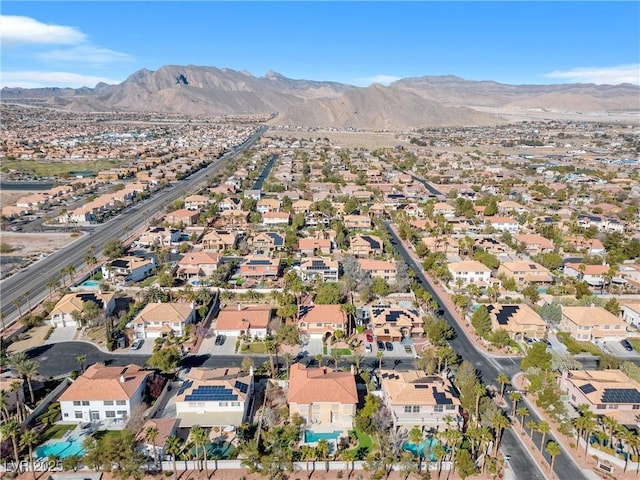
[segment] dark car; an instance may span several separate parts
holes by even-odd
[[[625,339],[624,339],[620,341],[621,345],[628,351],[633,351],[633,347],[629,341]]]
[[[215,345],[223,345],[225,341],[225,336],[223,335],[218,335],[215,340]]]
[[[370,332],[366,332],[365,337],[367,342],[371,343],[375,340],[373,340],[373,336]]]
[[[550,347],[552,346],[551,342],[547,339],[542,339],[541,341],[546,344],[546,345]]]
[[[393,351],[393,344],[390,342],[385,342],[385,346],[388,351]]]
[[[378,350],[383,351],[385,350],[385,346],[384,342],[380,341],[377,341],[377,344]]]

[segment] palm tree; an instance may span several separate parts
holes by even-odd
[[[528,416],[530,413],[527,407],[518,407],[516,411],[516,415],[520,417],[521,428],[520,431],[522,434],[524,427],[524,418]]]
[[[301,459],[306,462],[307,479],[310,479],[313,472],[309,468],[309,462],[313,460],[314,462],[314,470],[315,468],[315,461],[317,457],[316,449],[308,445],[301,445]]]
[[[316,361],[318,362],[318,366],[322,368],[323,356],[322,354],[317,354],[315,357]]]
[[[18,316],[21,317],[22,317],[21,308],[22,305],[19,299],[16,299],[12,302],[14,306],[18,311]]]
[[[145,431],[145,439],[152,443],[154,456],[154,462],[157,467],[158,461],[158,453],[155,441],[158,435],[158,428],[155,426],[148,426]]]
[[[14,418],[0,426],[0,432],[3,438],[11,438],[14,452],[14,457],[16,465],[16,469],[18,469],[20,463],[19,458],[18,443],[17,439],[20,432],[20,424],[17,419]]]
[[[350,356],[350,360],[353,364],[355,369],[356,374],[359,373],[361,364],[364,359],[364,355],[360,354],[362,353],[355,352]]]
[[[203,449],[203,458],[206,476],[206,478],[209,478],[208,467],[207,450],[207,446],[208,434],[206,430],[198,425],[192,427],[191,432],[194,442],[196,445],[196,461],[198,458],[198,446],[202,445]]]
[[[510,391],[508,397],[512,403],[511,419],[515,419],[515,416],[518,402],[522,400],[522,394],[516,391]]]
[[[76,270],[74,266],[72,264],[68,264],[65,268],[64,266],[65,272],[65,273],[69,275],[70,280],[70,284],[73,284],[74,274]]]
[[[167,454],[171,455],[172,459],[174,474],[174,478],[176,479],[178,478],[176,464],[176,457],[180,451],[181,447],[180,439],[174,435],[169,435],[165,441],[164,450]]]
[[[2,423],[9,420],[10,416],[10,413],[8,409],[8,399],[7,401],[8,394],[6,390],[2,389],[0,391],[0,412],[2,415]]]
[[[580,437],[584,432],[585,444],[585,459],[588,452],[588,448],[590,444],[590,435],[595,429],[597,425],[595,418],[595,414],[588,410],[582,410],[583,414],[575,419],[574,422],[575,425],[578,430]]]
[[[20,442],[20,446],[23,448],[27,447],[29,451],[29,459],[31,468],[33,475],[33,479],[36,480],[36,476],[34,463],[33,450],[33,445],[37,444],[38,440],[38,434],[33,430],[27,430],[21,435]]]
[[[561,449],[558,443],[554,441],[549,441],[545,448],[546,452],[550,455],[551,459],[549,467],[549,472],[553,471],[554,462],[556,457],[561,453]]]
[[[511,384],[509,377],[504,373],[500,372],[497,377],[497,380],[501,387],[500,392],[500,397],[504,397],[504,394],[505,386]]]
[[[422,463],[422,449],[418,448],[421,443],[422,443],[423,439],[423,434],[422,430],[419,426],[415,425],[409,432],[409,441],[415,445],[416,445],[416,449],[418,456],[418,460],[419,470]]]
[[[80,373],[83,373],[84,371],[84,366],[86,359],[86,355],[80,355],[75,358],[76,363],[78,363],[80,367]]]
[[[66,288],[66,268],[61,268],[59,272],[62,280],[63,282],[63,288]]]
[[[93,281],[94,275],[95,266],[97,263],[97,258],[90,252],[88,252],[86,256],[84,258],[85,263],[91,268],[91,278]]]
[[[495,445],[494,456],[497,456],[502,435],[503,429],[508,428],[510,423],[508,419],[501,411],[495,415],[492,420],[492,425],[495,430]]]
[[[614,432],[618,429],[620,425],[614,417],[611,417],[604,415],[601,420],[604,428],[608,429],[608,439],[609,443],[607,447],[612,448],[613,442]]]
[[[382,363],[384,355],[385,354],[381,351],[379,351],[376,353],[376,357],[378,360],[378,370],[379,372],[382,368]]]
[[[525,425],[530,431],[530,437],[533,438],[533,432],[537,427],[537,422],[534,420],[528,420]]]
[[[34,404],[35,400],[31,380],[38,372],[40,364],[35,360],[28,358],[25,353],[21,352],[14,355],[9,361],[11,365],[23,379],[27,381],[30,394],[31,403]]]
[[[544,445],[544,441],[547,434],[550,433],[551,429],[549,424],[545,421],[541,421],[537,424],[536,431],[540,433],[541,433],[542,437],[541,438],[540,451],[542,451]]]
[[[47,281],[46,286],[49,290],[49,297],[52,297],[53,293],[53,290],[57,287],[58,283],[57,279],[56,279],[53,277],[52,277]]]
[[[330,357],[331,355],[331,357],[334,362],[334,366],[335,370],[338,370],[338,365],[340,361],[342,358],[342,354],[340,351],[336,350],[332,350]]]
[[[294,356],[289,352],[285,352],[282,356],[282,358],[285,363],[286,370],[287,374],[287,377],[289,374],[289,369],[291,364],[294,360]]]
[[[26,299],[28,306],[28,312],[31,312],[31,305],[30,300],[31,302],[30,295],[30,290],[29,292],[28,290],[24,292],[22,296],[25,301]]]
[[[23,407],[21,401],[21,397],[20,393],[23,389],[23,381],[15,380],[10,383],[10,392],[15,393],[16,403],[16,410],[18,421],[22,423],[23,415]]]
[[[325,461],[325,467],[328,471],[328,463],[327,463],[329,452],[329,445],[327,439],[320,439],[317,444],[316,449],[317,456],[319,460]]]
[[[271,370],[271,376],[273,379],[276,375],[275,365],[273,355],[274,350],[277,355],[277,344],[273,338],[269,336],[265,338],[265,347],[269,355],[270,366]]]
[[[479,382],[474,385],[474,392],[476,396],[475,407],[475,412],[476,426],[480,426],[480,416],[479,414],[480,400],[486,393],[486,387]]]

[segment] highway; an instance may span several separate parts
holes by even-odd
[[[26,294],[29,298],[32,306],[43,300],[48,295],[47,282],[52,278],[61,280],[60,270],[71,264],[79,272],[86,266],[84,259],[92,247],[95,255],[101,254],[106,241],[113,238],[125,240],[130,232],[134,231],[172,202],[188,193],[195,193],[208,178],[221,169],[224,163],[235,158],[254,144],[266,130],[267,126],[262,126],[242,144],[215,160],[206,167],[194,173],[185,179],[156,193],[150,198],[130,208],[109,221],[94,228],[91,235],[84,235],[60,250],[28,266],[0,283],[0,311],[4,316],[7,327],[18,320],[18,309],[14,303],[19,301],[23,314],[27,307]]]
[[[462,358],[471,362],[476,368],[480,375],[482,383],[486,385],[492,384],[500,389],[497,377],[499,372],[505,372],[510,378],[520,371],[518,359],[491,357],[486,355],[475,346],[467,336],[436,291],[432,289],[424,274],[421,266],[414,260],[392,228],[389,222],[384,223],[392,238],[395,247],[409,267],[413,269],[422,286],[440,305],[444,313],[442,317],[451,325],[455,332],[455,338],[448,342]],[[527,480],[545,477],[528,453],[512,428],[504,432],[500,450],[511,457],[510,463],[517,478],[521,480]],[[587,478],[573,461],[563,461],[554,463],[554,472],[560,480],[579,480]],[[563,450],[562,455],[563,460],[571,457],[569,453]],[[554,435],[546,435],[547,440],[555,440]],[[506,410],[507,415],[511,410],[511,405],[508,401],[508,406]],[[538,417],[533,414],[529,418],[539,421]],[[546,454],[547,461],[549,461],[548,454]]]

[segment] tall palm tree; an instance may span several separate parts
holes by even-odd
[[[289,352],[285,352],[282,356],[282,358],[285,363],[285,364],[287,375],[289,375],[289,370],[290,366],[294,359],[294,356]]]
[[[277,343],[272,337],[268,336],[265,340],[265,346],[267,351],[269,355],[270,366],[271,372],[271,376],[273,379],[276,375],[276,367],[274,361],[273,354],[275,351],[277,355]]]
[[[14,306],[18,311],[18,316],[21,317],[22,317],[21,308],[22,305],[20,300],[18,299],[16,299],[12,302]]]
[[[38,441],[38,437],[37,433],[33,430],[28,430],[21,434],[20,442],[20,446],[23,448],[27,447],[29,451],[29,459],[31,470],[33,475],[33,479],[36,480],[36,475],[34,463],[33,447]]]
[[[309,462],[314,460],[314,470],[315,468],[315,461],[317,457],[316,448],[312,447],[308,445],[301,445],[301,459],[306,462],[306,466],[307,478],[310,479],[313,471],[309,469]]]
[[[379,351],[376,353],[376,357],[378,360],[378,370],[379,372],[382,368],[382,363],[384,355],[385,354],[381,351]]]
[[[181,443],[178,437],[174,435],[169,435],[165,441],[164,450],[167,454],[171,455],[172,459],[174,474],[174,478],[176,479],[178,478],[176,464],[176,459],[181,449]]]
[[[16,413],[18,421],[21,423],[23,418],[23,409],[20,392],[23,390],[23,381],[15,380],[10,383],[10,392],[15,393],[16,403]]]
[[[511,391],[508,396],[509,399],[512,403],[511,418],[514,419],[516,414],[517,409],[517,405],[522,399],[522,394],[516,391]]]
[[[199,457],[199,446],[202,446],[203,452],[203,460],[206,474],[206,478],[209,478],[208,468],[207,453],[207,446],[208,434],[206,430],[200,426],[198,425],[191,428],[191,433],[193,440],[196,445],[196,461]]]
[[[529,435],[533,440],[533,433],[534,431],[537,427],[537,422],[534,420],[528,420],[526,423],[526,429],[527,427],[530,431]]]
[[[88,253],[84,258],[85,263],[90,267],[91,271],[91,273],[90,277],[93,281],[95,270],[95,266],[97,263],[97,259],[92,253],[88,252]]]
[[[601,419],[603,426],[608,432],[608,441],[609,443],[607,447],[612,448],[614,436],[614,432],[618,429],[620,425],[614,417],[610,417],[605,415]]]
[[[511,384],[510,379],[505,373],[501,372],[497,375],[497,380],[501,387],[500,392],[500,396],[504,398],[504,392],[506,385],[510,385]]]
[[[57,279],[53,277],[52,277],[47,281],[46,286],[49,290],[49,297],[52,297],[53,293],[53,290],[57,287],[58,283]]]
[[[148,426],[145,431],[145,439],[152,443],[153,448],[154,460],[156,467],[158,463],[158,453],[156,445],[156,439],[158,435],[158,428],[155,426]]]
[[[8,421],[10,417],[10,413],[8,407],[8,393],[6,390],[2,389],[0,391],[0,412],[2,415],[2,422],[0,422],[1,423]]]
[[[364,355],[358,352],[354,352],[350,357],[350,361],[353,363],[355,370],[356,374],[359,373],[361,364],[364,359]]]
[[[0,426],[0,432],[3,438],[11,438],[14,454],[14,458],[16,466],[18,470],[20,462],[19,460],[18,441],[18,437],[20,433],[20,424],[17,419],[14,418]]]
[[[340,351],[336,350],[332,350],[331,355],[331,357],[334,362],[334,366],[335,370],[338,370],[338,365],[342,358],[342,354]]]
[[[520,417],[520,421],[521,425],[520,431],[522,434],[524,427],[524,420],[530,413],[527,407],[518,407],[516,411],[516,415]]]
[[[66,288],[66,268],[62,267],[59,272],[62,280],[63,282],[63,288]]]
[[[30,290],[29,292],[28,290],[24,292],[22,296],[25,301],[26,299],[28,306],[28,312],[31,312],[31,307]]]
[[[546,452],[550,455],[551,459],[549,467],[550,474],[553,470],[555,459],[560,453],[561,455],[561,449],[558,443],[554,441],[549,441],[545,448]]]
[[[75,358],[76,363],[78,363],[80,367],[80,373],[83,373],[84,371],[84,367],[86,359],[86,355],[80,355]]]
[[[509,427],[510,423],[508,419],[501,411],[495,415],[492,420],[492,425],[495,430],[495,445],[494,456],[497,456],[502,436],[504,429]]]
[[[71,264],[69,264],[65,267],[65,271],[69,276],[70,280],[70,284],[73,284],[74,274],[76,271],[75,267]]]
[[[31,379],[38,373],[40,364],[36,360],[30,359],[22,352],[20,352],[12,357],[9,361],[11,365],[17,372],[19,376],[26,380],[29,388],[31,405],[35,403],[35,399]]]
[[[551,432],[551,428],[549,424],[545,421],[541,421],[537,424],[536,431],[540,433],[541,433],[542,437],[541,438],[540,451],[542,451],[543,450],[544,442],[546,435]]]

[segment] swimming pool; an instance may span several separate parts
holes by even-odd
[[[336,440],[340,437],[341,431],[327,432],[320,433],[311,431],[312,430],[306,430],[304,433],[304,439],[305,443],[312,443],[317,442],[322,439],[329,440]]]
[[[210,459],[216,458],[221,459],[227,459],[235,447],[231,443],[227,442],[218,443],[206,442],[207,452],[207,457]],[[196,456],[197,452],[200,455],[202,454],[202,449],[200,446],[197,451],[195,445],[191,450],[192,455]]]
[[[84,455],[84,449],[80,440],[71,437],[68,441],[54,441],[48,442],[36,448],[35,453],[36,457],[43,458],[47,458],[52,455],[58,458],[63,459],[75,455],[81,456]]]
[[[96,280],[87,280],[80,285],[81,287],[92,288],[98,288],[100,284],[100,281]]]
[[[411,453],[417,457],[419,451],[424,458],[428,453],[433,451],[433,448],[437,445],[438,441],[434,438],[429,438],[417,445],[413,443],[409,442],[405,443],[403,449]],[[436,461],[435,457],[433,453],[431,453],[430,457],[431,461]]]

